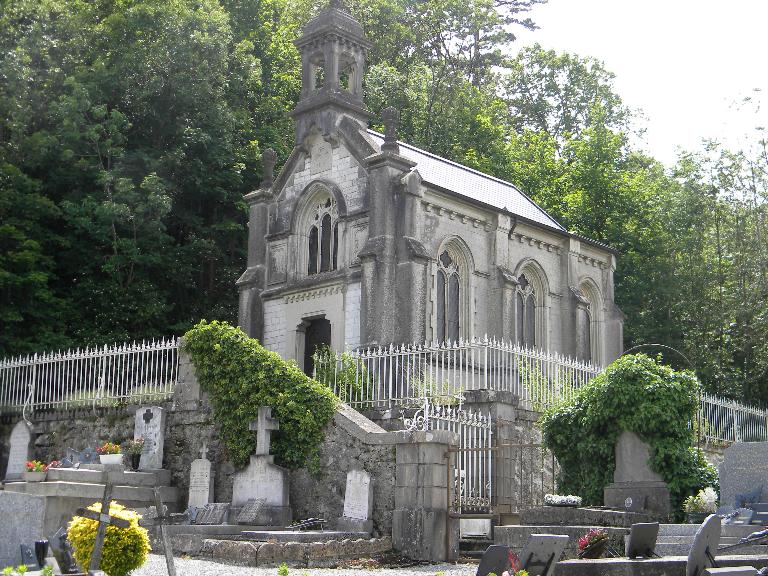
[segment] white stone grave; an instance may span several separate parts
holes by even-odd
[[[347,473],[343,516],[337,522],[337,529],[356,532],[370,532],[372,528],[372,522],[371,518],[373,499],[370,475],[366,471],[360,470],[352,470]]]
[[[288,470],[274,464],[274,457],[269,454],[271,431],[279,429],[279,423],[271,417],[271,407],[260,407],[258,416],[258,420],[250,424],[250,429],[257,432],[257,440],[256,453],[250,456],[250,463],[245,469],[234,476],[232,506],[242,507],[252,500],[263,500],[263,504],[258,512],[258,518],[253,519],[255,524],[266,526],[284,526],[290,523],[292,517],[289,500]]]
[[[204,442],[201,452],[201,458],[194,460],[191,465],[190,476],[188,506],[191,507],[201,508],[213,501],[214,487],[214,479],[211,468],[211,462],[206,458],[207,452],[207,446]]]
[[[7,466],[5,476],[5,481],[20,480],[24,471],[26,470],[26,463],[30,458],[32,439],[32,432],[28,424],[23,421],[19,421],[12,430],[9,441],[9,453]]]
[[[145,406],[140,408],[136,411],[135,420],[134,439],[144,438],[144,446],[140,461],[139,470],[145,470],[162,469],[166,414],[163,408],[155,406],[149,407]]]

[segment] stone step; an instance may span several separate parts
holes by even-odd
[[[699,528],[701,524],[661,524],[659,531],[659,541],[664,536],[682,536],[689,535],[693,537]],[[761,530],[761,527],[756,525],[722,525],[721,534],[728,537],[745,537],[753,532]]]
[[[494,543],[492,539],[485,537],[462,537],[459,542],[459,548],[461,555],[470,556],[475,552],[479,552],[481,556],[488,547]]]
[[[663,556],[687,556],[690,551],[691,543],[657,543],[655,550],[656,554]],[[730,550],[726,550],[718,554],[727,555],[733,554],[746,555],[765,556],[768,552],[768,546],[745,546],[740,548]]]
[[[657,540],[657,544],[692,544],[693,540],[693,536],[672,536],[667,535],[663,536],[659,536]],[[722,546],[734,544],[738,542],[740,538],[737,537],[721,536],[719,545]]]
[[[40,496],[77,499],[81,501],[88,501],[88,505],[101,500],[104,490],[104,485],[97,483],[70,482],[64,481],[45,481],[43,482],[18,482],[6,484],[5,489]],[[114,485],[113,489],[112,498],[129,507],[154,505],[154,495],[151,487]],[[173,508],[178,500],[178,488],[167,486],[160,486],[159,491],[161,501],[169,505]]]
[[[46,479],[50,481],[81,482],[95,484],[103,484],[106,475],[113,485],[142,487],[169,486],[171,478],[170,470],[135,471],[128,471],[122,470],[105,472],[104,470],[64,468],[49,469]]]
[[[265,542],[269,541],[274,542],[298,542],[302,543],[315,542],[326,542],[332,540],[343,540],[350,539],[354,540],[363,539],[365,540],[370,539],[370,534],[362,532],[332,531],[334,530],[322,531],[309,530],[305,531],[285,530],[242,530],[241,535],[243,539],[253,541]]]

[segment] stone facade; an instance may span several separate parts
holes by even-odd
[[[330,7],[308,23],[298,42],[304,68],[302,96],[296,110],[296,145],[278,177],[273,177],[274,152],[265,152],[265,175],[261,188],[245,196],[250,212],[247,269],[239,280],[241,328],[284,357],[304,362],[305,345],[312,320],[330,321],[330,334],[324,342],[337,349],[490,335],[606,364],[621,354],[623,315],[614,303],[615,250],[567,231],[516,187],[395,140],[397,112],[385,109],[386,136],[367,129],[370,114],[364,109],[360,85],[368,43],[359,24],[337,7]],[[441,283],[441,273],[456,277],[456,287]],[[315,72],[323,67],[324,86],[315,86]]]

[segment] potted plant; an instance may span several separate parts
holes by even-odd
[[[596,528],[589,530],[586,534],[579,538],[578,545],[579,550],[578,557],[581,559],[587,558],[592,559],[600,558],[605,550],[609,541],[609,537],[606,531],[602,529]]]
[[[108,465],[121,465],[123,457],[121,453],[120,445],[106,441],[102,446],[95,448],[99,456],[101,464]]]
[[[699,524],[703,522],[707,516],[716,512],[718,496],[715,490],[711,487],[707,487],[696,494],[689,496],[684,500],[683,509],[686,514],[688,524]]]
[[[23,474],[24,480],[28,482],[40,482],[45,480],[47,468],[45,464],[37,460],[34,460],[26,462],[26,469]]]
[[[130,440],[124,443],[124,452],[128,455],[130,466],[133,471],[137,471],[139,467],[141,455],[144,447],[145,439],[142,437],[136,439]]]

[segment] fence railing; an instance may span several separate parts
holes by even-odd
[[[768,440],[768,410],[759,409],[704,393],[701,399],[701,433],[703,438],[708,441],[720,442],[763,441]]]
[[[177,380],[179,339],[170,338],[160,340],[39,354],[0,360],[0,411],[7,412],[116,406],[122,403],[139,403],[164,400],[172,396]]]
[[[340,355],[319,354],[315,359],[315,377],[331,386],[341,399],[355,407],[380,408],[396,405],[419,405],[424,397],[438,398],[456,396],[468,390],[487,389],[511,392],[519,397],[521,406],[533,410],[541,410],[560,400],[569,398],[600,371],[600,367],[556,354],[490,339],[474,339],[452,343],[395,346],[360,350]]]

